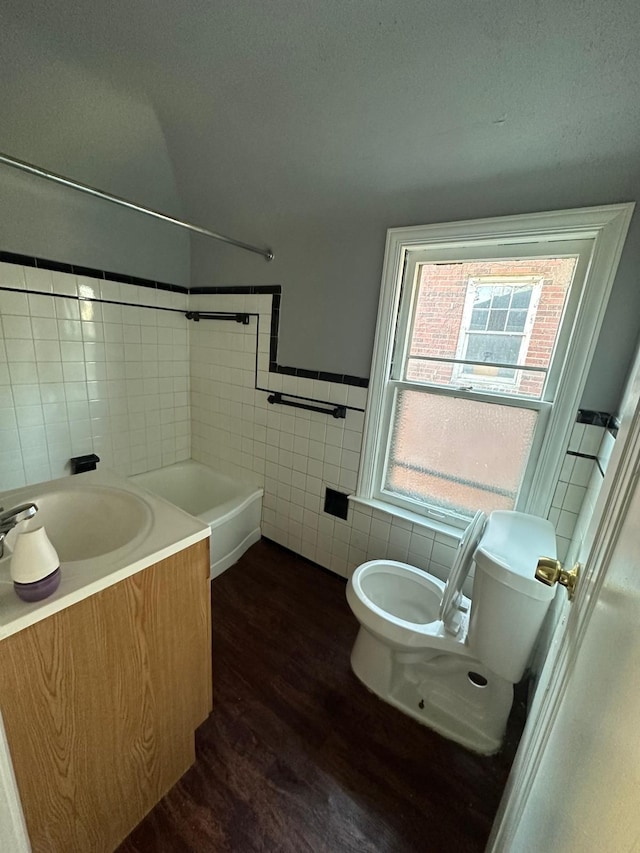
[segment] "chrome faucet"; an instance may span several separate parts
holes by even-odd
[[[33,517],[39,508],[35,503],[31,502],[22,504],[8,510],[4,510],[0,506],[0,558],[2,558],[4,551],[4,541],[8,532],[19,523]]]

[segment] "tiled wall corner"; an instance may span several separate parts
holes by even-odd
[[[262,529],[265,536],[346,577],[362,561],[382,557],[411,561],[447,579],[458,540],[378,511],[350,505],[347,521],[323,512],[326,487],[352,494],[356,487],[364,420],[367,390],[360,387],[268,372],[271,296],[219,294],[191,296],[189,306],[191,311],[247,311],[253,315],[247,327],[224,321],[201,321],[191,326],[192,428],[192,458],[226,472],[241,472],[246,479],[259,479],[265,488]],[[268,392],[277,392],[349,407],[345,419],[336,419],[326,414],[267,403]]]
[[[555,525],[558,557],[562,561],[566,561],[576,534],[576,525],[592,481],[595,476],[602,478],[597,463],[597,454],[606,431],[603,427],[588,424],[576,423],[573,428],[567,454],[564,461],[552,501],[552,506],[547,518]]]
[[[616,438],[614,434],[611,430],[607,429],[604,433],[602,440],[597,452],[598,462],[603,475],[606,473],[613,450],[615,446]]]
[[[127,476],[190,457],[188,326],[182,311],[186,309],[186,295],[38,268],[1,263],[0,268],[0,310],[0,491],[66,475],[70,456],[96,451],[105,465]]]
[[[600,443],[596,450],[597,461],[593,466],[591,475],[585,491],[584,499],[577,517],[571,543],[567,553],[566,560],[569,564],[575,563],[580,557],[581,547],[587,531],[588,526],[595,509],[609,461],[616,439],[609,429],[603,431]]]

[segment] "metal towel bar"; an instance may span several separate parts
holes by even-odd
[[[342,419],[346,418],[346,406],[342,405],[336,405],[330,409],[301,402],[297,399],[291,400],[285,400],[279,391],[270,395],[267,399],[270,404],[278,404],[302,409],[330,415],[337,419]]]
[[[250,319],[250,315],[247,313],[223,313],[209,312],[189,311],[185,313],[186,318],[198,322],[201,320],[213,320],[234,321],[248,326]]]

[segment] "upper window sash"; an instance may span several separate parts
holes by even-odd
[[[397,318],[393,350],[387,373],[388,378],[398,380],[404,378],[409,355],[413,319],[416,311],[422,264],[442,263],[452,264],[501,258],[518,258],[574,257],[578,259],[557,336],[555,349],[542,393],[542,399],[553,400],[563,362],[562,355],[567,347],[580,298],[581,288],[591,257],[593,239],[565,239],[556,234],[556,239],[550,242],[542,242],[539,238],[520,243],[506,241],[499,244],[483,242],[475,242],[470,245],[438,246],[427,249],[423,247],[404,250],[403,275],[397,283]],[[578,283],[578,287],[573,287],[573,282]]]

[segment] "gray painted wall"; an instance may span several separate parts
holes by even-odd
[[[0,151],[151,207],[180,216],[182,208],[165,139],[152,106],[141,98],[135,98],[70,60],[63,60],[31,33],[9,28],[4,30],[0,56]],[[91,197],[0,165],[0,249],[185,285],[189,284],[190,244],[187,233]]]
[[[198,224],[276,250],[274,263],[194,236],[191,249],[192,280],[196,285],[281,284],[283,288],[280,363],[361,376],[369,372],[386,228],[398,226],[636,200],[640,194],[640,60],[637,0],[604,4],[599,0],[488,0],[443,4],[438,0],[357,0],[302,4],[295,0],[194,4],[187,9],[168,0],[86,0],[81,16],[73,3],[4,0],[3,24],[17,45],[12,58],[0,51],[2,80],[0,143],[17,154],[173,212],[179,209]],[[18,252],[42,245],[50,255],[58,244],[79,263],[89,263],[88,256],[120,257],[128,272],[184,280],[188,263],[183,239],[126,215],[77,208],[65,199],[63,211],[20,187],[0,213],[0,239]],[[584,398],[584,407],[615,410],[640,330],[640,289],[637,285],[640,227],[635,216]]]
[[[194,283],[227,285],[280,283],[283,287],[279,360],[281,364],[369,376],[387,227],[424,224],[537,211],[579,207],[640,199],[640,171],[634,158],[506,176],[498,176],[478,182],[392,195],[359,209],[328,211],[324,218],[299,216],[271,218],[268,211],[253,210],[251,219],[237,223],[236,232],[252,231],[258,240],[271,223],[269,235],[277,257],[270,264],[240,253],[232,254],[194,239],[192,267]],[[640,214],[634,215],[582,403],[584,408],[616,412],[640,329]]]

